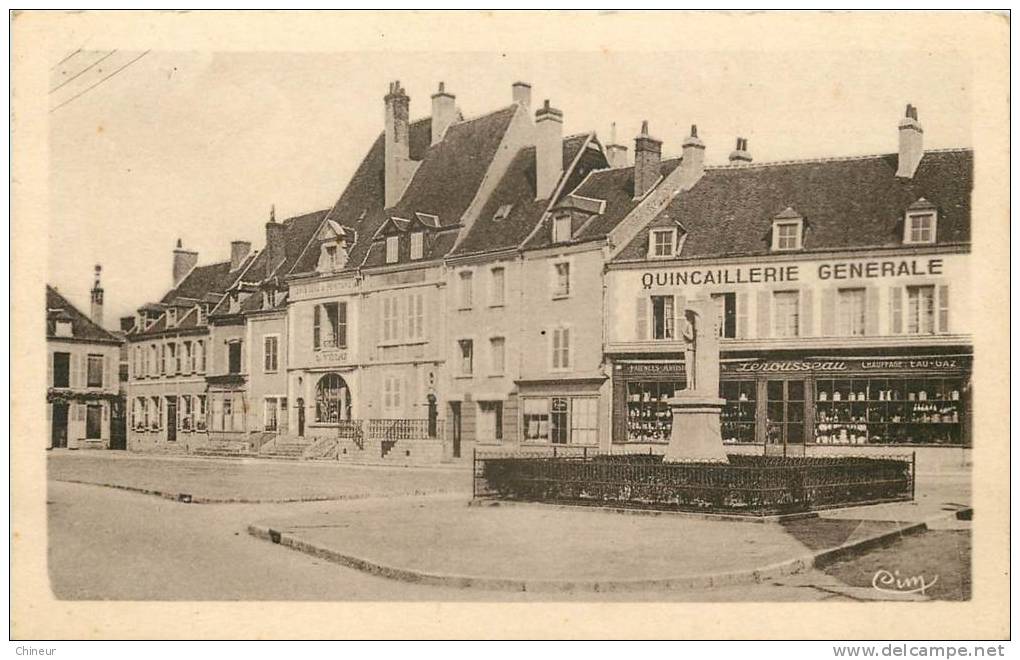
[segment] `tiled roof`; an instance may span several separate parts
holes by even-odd
[[[348,264],[350,268],[357,268],[365,258],[371,243],[371,239],[387,216],[384,212],[385,194],[384,178],[385,164],[385,151],[384,134],[380,133],[337,201],[327,214],[327,218],[341,225],[353,228],[357,233],[357,240],[350,250]],[[410,154],[411,160],[420,160],[428,149],[431,139],[431,117],[411,122],[409,132]],[[304,249],[288,272],[292,274],[311,272],[315,270],[319,256],[319,248],[313,245]]]
[[[519,151],[483,207],[479,216],[468,233],[454,251],[451,256],[465,255],[518,247],[534,228],[549,204],[548,200],[535,200],[536,193],[535,180],[536,164],[534,147],[525,147]],[[571,190],[591,169],[607,165],[600,151],[583,157],[576,167],[571,168],[580,151],[592,137],[591,133],[566,137],[563,141],[563,160],[566,170],[567,180],[564,190]],[[509,214],[497,221],[496,214],[499,208],[510,206]]]
[[[897,154],[887,155],[707,168],[703,177],[691,189],[677,196],[660,214],[681,223],[688,233],[681,257],[713,257],[768,254],[770,245],[772,219],[789,207],[804,219],[803,250],[809,251],[896,246],[902,244],[904,212],[922,196],[938,208],[937,243],[965,243],[970,241],[970,202],[973,156],[970,150],[926,151],[912,179],[896,178]],[[642,232],[618,255],[617,260],[642,259],[647,252],[647,232]]]
[[[59,339],[55,334],[57,319],[70,320],[72,325],[72,335],[74,339],[104,342],[118,342],[122,341],[103,328],[96,324],[86,315],[81,312],[52,286],[46,285],[47,338]]]

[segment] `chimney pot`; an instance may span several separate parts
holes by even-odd
[[[729,160],[732,163],[749,163],[753,161],[751,155],[748,151],[748,142],[746,138],[737,137],[736,146],[735,150],[730,153]]]

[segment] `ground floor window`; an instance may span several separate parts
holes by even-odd
[[[150,431],[159,431],[161,427],[162,415],[162,401],[161,397],[156,396],[151,398],[151,401],[149,409],[149,414],[147,419]]]
[[[965,381],[962,377],[920,377],[916,378],[864,378],[818,379],[815,385],[815,442],[819,444],[963,444],[963,396]]]
[[[545,442],[556,444],[598,444],[597,397],[581,397],[553,396],[551,397],[528,397],[523,399],[523,425],[525,441],[534,443]]]
[[[287,397],[265,397],[264,402],[264,406],[263,427],[265,431],[274,432],[278,432],[284,430],[286,426],[287,414]]]
[[[667,402],[686,386],[684,381],[675,380],[673,381],[634,381],[627,383],[626,398],[626,440],[633,442],[668,442],[671,436],[672,420],[672,412]]]
[[[207,430],[207,423],[206,418],[207,412],[205,395],[198,395],[195,397],[194,408],[195,428],[199,431],[203,431]]]
[[[193,419],[193,398],[189,395],[182,395],[180,398],[180,428],[184,431],[190,431],[194,428]]]
[[[351,401],[349,389],[343,378],[337,374],[327,374],[320,379],[316,387],[316,422],[337,424],[341,421],[350,419],[351,411]]]
[[[101,439],[102,435],[102,406],[99,404],[88,404],[86,411],[86,439]]]

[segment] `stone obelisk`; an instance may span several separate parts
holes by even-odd
[[[688,302],[679,320],[679,333],[685,344],[685,366],[687,386],[668,402],[673,415],[672,432],[663,460],[670,463],[693,462],[728,462],[720,430],[720,415],[726,400],[719,398],[719,337],[715,305],[711,300],[697,299]]]

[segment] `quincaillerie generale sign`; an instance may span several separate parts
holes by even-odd
[[[815,279],[823,281],[831,280],[872,279],[915,276],[941,276],[944,271],[944,259],[937,257],[911,258],[868,259],[848,261],[822,261],[812,265],[798,264],[788,264],[771,266],[749,265],[736,265],[727,267],[648,271],[641,274],[641,285],[646,289],[657,287],[744,284],[788,283],[801,282],[805,270],[812,269]]]

